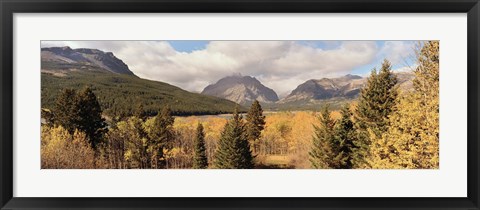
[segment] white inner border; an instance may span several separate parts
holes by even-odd
[[[194,197],[199,196],[244,197],[466,197],[467,193],[467,20],[466,14],[23,14],[19,13],[14,16],[14,197]],[[435,170],[40,170],[40,40],[440,40],[440,85],[440,170]]]

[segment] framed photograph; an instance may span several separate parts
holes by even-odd
[[[479,0],[388,1],[289,1],[275,0],[245,1],[132,1],[128,0],[70,1],[1,1],[1,84],[0,209],[339,209],[479,209],[478,83],[479,79]]]

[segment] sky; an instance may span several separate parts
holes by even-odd
[[[364,76],[368,75],[374,67],[379,68],[385,58],[391,62],[393,71],[403,71],[410,70],[415,64],[413,58],[416,41],[321,41],[303,40],[301,41],[42,41],[41,47],[59,47],[68,46],[72,48],[93,48],[112,53],[127,64],[132,72],[142,78],[165,82],[193,92],[201,92],[207,85],[212,84],[226,76],[242,74],[255,77],[266,86],[273,89],[280,96],[286,96],[299,85],[308,80],[342,76],[348,74]]]

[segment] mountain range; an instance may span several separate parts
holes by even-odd
[[[303,101],[321,100],[342,99],[353,99],[359,96],[361,90],[365,85],[368,78],[355,75],[348,74],[341,77],[333,78],[311,79],[298,86],[287,96],[279,101],[278,103],[285,103]],[[401,90],[410,90],[412,87],[412,81],[415,75],[411,72],[398,72],[393,74],[397,75],[398,84]]]
[[[349,74],[344,76],[333,78],[311,79],[299,85],[286,96],[280,100],[275,91],[267,87],[255,78],[250,76],[228,76],[221,79],[214,84],[208,85],[201,93],[227,99],[246,106],[250,105],[256,99],[267,107],[272,108],[279,109],[287,107],[292,108],[292,104],[296,108],[309,105],[315,105],[327,101],[347,101],[357,98],[367,81],[367,78],[356,75]],[[410,90],[412,86],[413,73],[409,72],[398,72],[394,74],[397,76],[399,86],[401,90]]]
[[[91,86],[95,88],[103,106],[110,115],[116,115],[120,113],[127,115],[133,112],[132,105],[139,104],[144,105],[146,110],[153,114],[165,105],[169,105],[178,114],[214,114],[231,112],[236,103],[242,105],[242,111],[256,99],[266,107],[273,110],[282,109],[305,109],[309,107],[316,108],[320,103],[329,102],[342,102],[357,99],[368,78],[349,74],[344,76],[333,78],[310,79],[299,85],[285,97],[280,99],[273,89],[265,86],[256,77],[237,75],[227,76],[204,88],[201,93],[193,93],[160,81],[153,81],[137,77],[123,61],[110,52],[106,52],[96,49],[72,49],[68,47],[41,48],[42,94],[42,107],[47,108],[53,107],[56,97],[61,89],[68,87],[77,89],[84,86]],[[400,89],[407,90],[412,89],[413,72],[397,72],[397,76]]]

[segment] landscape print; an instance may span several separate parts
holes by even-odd
[[[439,42],[427,40],[391,41],[335,41],[307,40],[285,41],[41,41],[41,169],[439,169]]]

